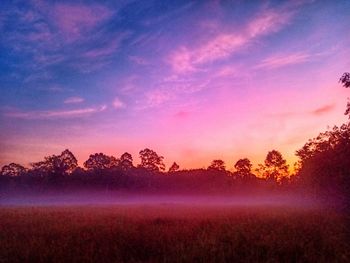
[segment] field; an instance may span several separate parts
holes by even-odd
[[[350,245],[347,241],[346,219],[335,212],[316,209],[254,206],[248,207],[154,204],[136,204],[120,205],[80,206],[38,206],[34,207],[24,206],[0,206],[0,262],[349,262]]]

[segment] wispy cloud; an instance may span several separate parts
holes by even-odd
[[[236,66],[228,65],[223,67],[222,67],[219,69],[217,71],[215,75],[217,77],[223,77],[232,76],[236,76],[239,72]]]
[[[297,53],[281,54],[272,56],[263,60],[260,64],[259,64],[254,68],[259,68],[270,69],[282,67],[290,65],[303,63],[308,61],[311,59],[311,55],[307,53],[299,52]]]
[[[4,20],[4,15],[0,14],[0,31],[2,29],[4,22],[5,18]]]
[[[273,9],[275,10],[269,9],[271,10],[266,10],[262,12],[249,23],[246,32],[246,38],[253,38],[268,34],[277,32],[290,22],[294,15],[295,11],[288,9]]]
[[[334,110],[335,106],[335,104],[329,104],[325,105],[312,111],[311,113],[315,115],[322,115],[330,112]]]
[[[192,72],[196,70],[195,66],[193,64],[193,58],[194,54],[193,51],[192,51],[185,47],[181,47],[181,48],[177,50],[172,53],[169,59],[169,63],[171,64],[173,70],[178,73],[185,73]]]
[[[40,111],[29,111],[25,112],[23,111],[19,111],[5,112],[4,114],[6,117],[22,119],[28,120],[45,119],[52,119],[73,118],[78,118],[100,112],[104,111],[107,107],[105,105],[101,105],[103,106],[97,107],[84,108],[72,110],[62,110]]]
[[[125,104],[120,98],[116,97],[113,102],[113,107],[116,109],[120,109],[125,108],[126,105]]]
[[[168,61],[174,71],[178,73],[184,73],[197,71],[199,67],[208,63],[211,62],[227,58],[240,50],[250,44],[253,39],[269,34],[274,33],[282,29],[286,25],[288,24],[293,16],[293,12],[289,10],[279,10],[265,10],[260,13],[247,24],[243,27],[237,30],[237,32],[222,32],[217,34],[213,37],[197,48],[191,48],[184,46],[182,46],[176,50],[169,56]]]
[[[38,79],[31,76],[39,74],[50,74],[52,70],[52,66],[63,66],[82,73],[88,73],[99,70],[111,63],[111,57],[118,52],[121,43],[130,33],[123,30],[114,31],[113,33],[104,27],[117,14],[118,10],[102,4],[92,3],[80,3],[34,1],[29,3],[27,8],[21,9],[11,9],[7,15],[16,18],[15,26],[19,29],[5,36],[7,45],[15,52],[23,57],[30,57],[30,63],[25,60],[22,65],[27,67],[28,76],[24,78],[28,82],[32,82]]]
[[[72,104],[81,103],[85,100],[83,98],[79,97],[70,97],[64,100],[65,105],[66,104]]]
[[[326,104],[320,107],[314,108],[316,109],[310,109],[300,110],[281,112],[277,112],[272,114],[268,114],[265,116],[269,117],[277,119],[275,120],[284,119],[299,118],[306,115],[314,115],[318,116],[326,114],[334,110],[336,105],[333,103],[329,104]]]
[[[147,102],[146,102],[149,107],[154,107],[164,103],[165,102],[171,99],[172,96],[169,91],[162,89],[156,89],[152,91],[151,91],[146,94]]]
[[[94,59],[109,56],[113,54],[117,51],[120,46],[122,41],[127,38],[130,34],[127,32],[122,32],[116,36],[108,42],[101,46],[96,48],[93,48],[87,51],[82,54],[82,57]]]
[[[92,5],[87,5],[67,3],[57,3],[53,6],[51,18],[59,30],[64,36],[67,41],[72,41],[81,39],[87,33],[96,28],[100,24],[108,19],[112,16],[113,12],[104,6],[96,4]]]
[[[195,2],[189,2],[176,9],[171,10],[171,11],[164,14],[162,14],[156,17],[149,18],[141,22],[142,24],[146,26],[150,26],[156,24],[164,23],[164,21],[174,17],[174,16],[178,15],[194,6]]]
[[[173,116],[175,119],[179,120],[183,120],[188,118],[191,114],[190,112],[186,111],[180,111],[176,112]]]
[[[129,56],[129,60],[135,63],[135,64],[142,65],[147,65],[150,63],[147,60],[141,57],[137,56]]]

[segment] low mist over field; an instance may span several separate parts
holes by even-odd
[[[8,196],[1,196],[0,203],[1,206],[74,206],[96,206],[100,205],[104,206],[113,205],[130,205],[134,206],[141,205],[174,205],[195,206],[238,207],[259,207],[264,206],[293,208],[309,208],[313,209],[320,208],[324,205],[321,201],[311,197],[299,196],[288,194],[283,195],[279,194],[271,195],[266,194],[264,195],[251,196],[235,195],[230,196],[214,195],[201,195],[197,196],[181,194],[166,195],[146,194],[115,193],[87,192],[83,193],[37,195],[31,194],[23,194]]]

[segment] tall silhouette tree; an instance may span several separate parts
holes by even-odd
[[[243,178],[247,178],[256,177],[251,173],[252,165],[249,159],[247,158],[242,158],[244,159],[239,159],[234,166],[234,167],[236,170],[237,171],[233,174],[237,177]]]
[[[214,159],[208,167],[208,170],[225,171],[226,170],[225,163],[223,160],[217,159],[215,161]]]
[[[300,149],[295,153],[300,159],[300,169],[298,174],[301,182],[317,193],[325,194],[327,197],[339,195],[343,199],[343,203],[350,209],[350,161],[350,124],[349,122],[339,127],[335,126],[330,130],[319,134],[318,136],[310,140]]]
[[[168,172],[170,173],[178,171],[180,167],[179,166],[176,162],[173,162],[173,163],[169,169]]]
[[[341,82],[342,84],[345,88],[349,88],[350,86],[350,73],[346,72],[341,76],[341,78],[339,80],[340,84]]]
[[[288,170],[289,166],[287,164],[286,160],[285,160],[280,152],[275,150],[271,150],[273,151],[269,151],[265,159],[264,164],[265,165],[259,165],[259,169],[258,170],[263,177],[270,181],[274,181],[275,182],[280,181],[283,177],[287,177],[289,174],[288,175]]]
[[[349,88],[350,86],[350,73],[346,72],[340,77],[339,82],[344,86],[342,87]],[[343,114],[348,115],[348,116],[350,120],[350,102],[348,97],[348,100],[345,113]]]
[[[141,163],[138,167],[142,167],[148,170],[148,171],[155,172],[163,171],[165,170],[165,166],[163,162],[164,157],[163,156],[159,156],[156,152],[150,149],[146,148],[139,152],[140,160],[141,158]]]
[[[295,153],[300,159],[299,164],[300,168],[297,175],[300,183],[307,186],[315,192],[320,194],[328,199],[337,196],[348,213],[350,212],[350,161],[350,120],[348,122],[340,126],[341,127],[335,126],[330,130],[321,133],[316,137],[310,140],[300,149]],[[350,88],[350,73],[345,72],[339,80],[345,88]],[[350,102],[348,102],[345,114],[350,116]]]
[[[65,173],[71,174],[77,167],[78,165],[76,157],[74,156],[72,152],[67,149],[63,151],[59,157],[63,169]]]
[[[57,176],[57,177],[66,175],[72,173],[77,166],[78,166],[77,161],[77,160],[73,154],[73,153],[66,149],[59,155],[53,155],[46,157],[44,157],[44,160],[39,162],[33,163],[31,164],[33,168],[34,172],[38,173],[44,175],[42,174]]]
[[[1,170],[0,175],[4,176],[8,176],[12,177],[24,175],[26,172],[26,168],[25,168],[21,165],[14,163],[10,163],[10,164],[3,166]]]
[[[117,159],[113,156],[108,156],[102,153],[94,153],[96,154],[91,154],[88,159],[84,163],[84,167],[89,170],[95,170],[95,171],[99,170],[103,170],[117,167],[119,164],[119,160]]]
[[[126,152],[122,154],[119,160],[119,167],[124,171],[125,171],[132,169],[134,167],[133,164],[133,160],[132,155],[127,152]]]

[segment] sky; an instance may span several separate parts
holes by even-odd
[[[139,163],[138,152],[148,146],[164,157],[168,168],[174,160],[183,168],[206,168],[213,159],[223,159],[230,170],[238,159],[247,157],[256,165],[264,160],[268,150],[278,149],[291,165],[296,160],[295,151],[320,132],[347,121],[344,112],[349,91],[341,87],[338,81],[343,72],[350,71],[350,1],[179,1],[42,1],[38,0],[16,1],[1,0],[0,8],[0,166],[13,162],[27,166],[32,162],[42,160],[44,156],[59,154],[68,147],[82,164],[93,153],[100,152],[118,157],[125,152],[132,153],[135,164]]]

